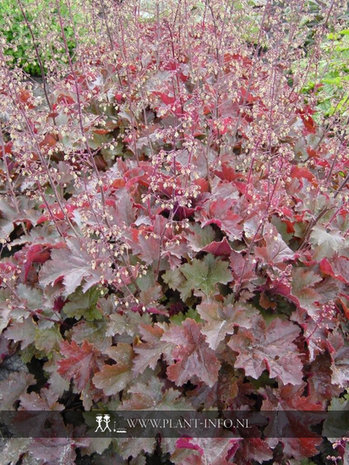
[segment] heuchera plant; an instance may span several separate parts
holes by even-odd
[[[0,344],[2,361],[18,352],[29,368],[12,373],[0,382],[1,410],[63,410],[76,406],[88,410],[148,409],[293,410],[345,409],[349,375],[349,293],[348,135],[345,120],[336,114],[325,117],[320,125],[314,117],[315,94],[301,92],[319,54],[321,39],[330,31],[343,30],[343,10],[339,2],[320,2],[315,13],[306,2],[168,2],[165,10],[156,2],[146,16],[143,2],[105,2],[95,4],[85,22],[98,39],[96,46],[87,48],[75,37],[75,59],[70,56],[65,33],[67,25],[57,1],[55,12],[69,64],[62,78],[43,74],[43,94],[1,53],[0,149],[1,179]],[[11,439],[0,454],[3,463],[42,464],[137,464],[164,463],[180,465],[224,465],[345,463],[349,455],[345,440],[309,438],[266,438],[260,438],[112,439]],[[310,29],[301,26],[304,16],[312,20],[312,41],[307,41]],[[297,74],[296,62],[305,58],[309,66]]]

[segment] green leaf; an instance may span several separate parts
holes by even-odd
[[[58,328],[55,326],[51,328],[37,328],[35,331],[35,338],[34,342],[36,349],[44,352],[48,354],[55,348],[59,348],[59,344],[62,340],[62,337]]]
[[[20,298],[24,300],[26,304],[26,307],[31,310],[37,310],[37,309],[42,307],[43,306],[43,302],[42,291],[39,289],[28,286],[24,284],[20,283],[17,287],[17,292]]]
[[[232,274],[228,267],[228,263],[208,253],[203,260],[194,259],[191,264],[187,263],[180,268],[181,272],[187,280],[187,286],[194,290],[199,289],[203,291],[207,296],[215,293],[217,283],[226,284],[232,279]]]
[[[170,320],[173,324],[179,325],[183,324],[181,323],[188,318],[190,318],[194,320],[199,323],[202,323],[203,321],[200,316],[196,309],[191,308],[185,313],[181,312],[171,317]]]
[[[178,268],[177,268],[173,270],[168,270],[162,275],[162,279],[169,287],[169,288],[174,290],[179,288],[182,284],[184,280],[183,276]]]
[[[192,288],[188,284],[184,276],[178,268],[173,270],[168,270],[162,277],[163,281],[173,290],[179,290],[182,301],[186,301],[191,295]]]
[[[325,420],[323,434],[328,438],[335,438],[340,437],[349,430],[349,389],[343,397],[337,398],[332,399],[328,410],[336,412],[331,416],[331,415]]]
[[[151,324],[151,318],[149,314],[145,313],[140,315],[139,313],[135,312],[131,312],[123,314],[115,313],[110,315],[108,324],[107,329],[105,334],[108,336],[114,336],[117,334],[126,334],[132,337],[134,337],[139,334],[139,326],[142,324]]]
[[[84,294],[80,288],[69,298],[69,302],[63,306],[63,310],[65,314],[69,317],[78,319],[83,318],[88,321],[98,320],[102,319],[102,314],[96,307],[97,302],[100,295],[100,289],[95,287],[90,289]]]
[[[133,351],[130,344],[118,342],[117,347],[111,347],[106,353],[117,362],[115,365],[103,365],[102,369],[94,375],[93,380],[94,385],[99,389],[102,389],[105,395],[115,395],[124,389],[133,378],[133,375],[131,371],[131,366],[133,355]]]
[[[215,232],[212,226],[209,225],[205,227],[201,227],[200,225],[196,224],[192,226],[190,231],[193,233],[188,236],[188,240],[193,250],[197,252],[201,250],[210,243],[215,240]]]

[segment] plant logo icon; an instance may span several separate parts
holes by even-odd
[[[99,432],[99,431],[103,433],[107,431],[111,433],[112,432],[110,427],[109,425],[111,417],[107,414],[101,415],[103,414],[97,414],[96,416],[96,420],[97,426],[95,430],[95,432]]]

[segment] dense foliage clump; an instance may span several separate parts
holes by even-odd
[[[4,41],[0,58],[1,88],[0,116],[1,122],[0,168],[1,180],[0,343],[2,360],[19,353],[29,368],[11,374],[0,383],[1,410],[119,410],[306,410],[344,410],[348,403],[349,357],[348,334],[349,303],[348,184],[349,171],[348,140],[345,109],[319,114],[318,95],[305,85],[313,78],[324,37],[345,30],[345,13],[338,3],[320,4],[315,11],[305,2],[172,2],[147,8],[142,2],[104,2],[86,16],[85,30],[95,31],[96,45],[76,43],[74,59],[70,56],[67,32],[68,23],[57,1],[53,20],[59,29],[68,64],[45,70],[41,94],[26,80],[24,72],[8,60]],[[63,455],[66,464],[87,463],[145,464],[157,460],[172,464],[293,464],[345,463],[349,453],[345,439],[330,439],[331,424],[323,438],[265,438],[261,429],[256,438],[122,439],[11,439],[0,454],[3,463],[56,464]],[[309,42],[309,22],[314,31]]]

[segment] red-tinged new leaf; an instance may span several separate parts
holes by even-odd
[[[56,203],[49,206],[50,210],[47,214],[43,214],[37,221],[37,225],[50,221],[59,220],[63,220],[67,218],[72,219],[74,212],[78,207],[68,203],[65,203],[63,211],[59,204]],[[46,210],[46,205],[44,204],[39,207]],[[86,208],[86,203],[84,205]]]
[[[225,256],[227,257],[231,255],[232,249],[229,244],[226,238],[224,237],[220,242],[214,241],[209,244],[202,249],[204,251],[216,256]]]
[[[44,264],[50,258],[51,250],[52,248],[57,249],[64,247],[64,243],[61,242],[57,244],[51,244],[47,243],[41,244],[35,244],[31,246],[24,248],[15,254],[15,258],[19,263],[23,264],[24,277],[24,281],[27,281],[29,273],[31,272],[33,264]]]
[[[316,133],[316,128],[315,123],[312,117],[308,115],[301,115],[305,129],[304,128],[304,133],[305,135],[314,134]]]
[[[291,177],[301,179],[305,179],[314,184],[316,184],[316,179],[313,173],[310,172],[307,168],[303,167],[299,167],[295,165],[293,165],[291,169]]]
[[[69,95],[61,94],[57,97],[56,102],[59,104],[70,105],[75,103],[75,100]]]
[[[220,364],[215,355],[214,351],[210,349],[203,335],[200,330],[200,325],[188,317],[180,326],[175,325],[163,334],[161,340],[168,343],[172,344],[174,347],[171,354],[172,362],[167,370],[168,377],[179,386],[183,385],[188,381],[198,378],[204,382],[209,386],[213,386],[217,380]]]
[[[159,96],[162,102],[167,105],[172,105],[175,101],[176,100],[175,97],[172,97],[162,92],[154,91],[153,94]]]
[[[284,455],[300,460],[304,459],[304,457],[313,457],[319,453],[319,447],[322,441],[322,438],[296,437],[298,438],[291,438],[283,439]]]
[[[225,163],[223,163],[221,169],[221,171],[215,171],[215,174],[221,178],[222,180],[233,181],[240,179],[244,176],[243,175],[235,170],[233,167],[229,166]]]
[[[199,178],[194,181],[194,184],[200,188],[200,193],[209,192],[210,186],[208,181],[204,178]]]
[[[349,257],[339,256],[341,257],[335,257],[330,261],[326,258],[322,259],[320,263],[320,268],[321,272],[349,285]]]
[[[294,411],[322,411],[323,409],[321,403],[315,401],[309,396],[304,395],[304,390],[306,385],[303,381],[297,385],[288,384],[273,390],[268,386],[262,391],[264,398],[262,406],[262,410],[269,411],[275,410]],[[288,429],[288,424],[284,426]]]
[[[298,336],[300,332],[300,328],[291,322],[275,319],[267,326],[261,317],[252,329],[239,328],[238,334],[232,336],[228,344],[231,349],[239,354],[236,359],[235,366],[244,369],[246,375],[258,379],[264,370],[268,370],[270,377],[279,379],[285,384],[289,383],[296,385],[302,383],[302,363],[296,346],[293,342]]]
[[[93,345],[86,341],[85,340],[81,346],[77,345],[75,341],[70,342],[64,341],[61,345],[61,354],[65,357],[58,361],[58,373],[64,378],[68,380],[73,379],[76,388],[80,391],[86,387],[86,386],[91,380],[93,374],[96,370],[97,366],[97,359],[98,353]]]
[[[47,133],[44,138],[40,143],[40,147],[45,148],[50,148],[54,147],[57,143],[57,136],[51,133]]]

